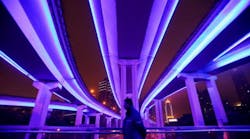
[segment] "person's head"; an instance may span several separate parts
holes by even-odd
[[[131,98],[126,98],[124,101],[124,106],[126,110],[127,108],[127,110],[134,105],[133,104],[133,103]]]

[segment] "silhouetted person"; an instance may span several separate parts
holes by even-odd
[[[134,109],[132,101],[130,98],[126,98],[124,101],[124,106],[126,110],[126,116],[123,122],[123,126],[122,128],[124,136],[124,139],[145,139],[146,135],[146,130],[143,124],[143,122],[138,111]]]

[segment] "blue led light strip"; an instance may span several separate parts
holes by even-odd
[[[7,97],[0,97],[0,105],[11,106],[17,106],[30,107],[34,107],[35,103],[34,100],[35,102],[35,100],[19,98]],[[77,109],[77,105],[72,104],[62,103],[51,102],[50,106],[49,104],[49,109],[65,110],[72,111],[76,111]]]
[[[139,98],[144,84],[155,56],[159,48],[165,33],[172,17],[179,1],[177,0],[168,0],[170,1],[155,1],[152,9],[145,37],[143,47],[141,54],[140,59],[144,59],[144,56],[148,56],[150,57],[147,61],[142,63],[141,67],[139,70],[139,79],[138,83],[140,83],[139,86],[139,93],[137,97]],[[163,2],[167,5],[162,10],[163,13],[159,13],[159,5],[163,4],[159,2]],[[159,24],[156,24],[156,17],[161,17],[157,20],[159,20]]]
[[[226,54],[225,54],[219,58],[215,61],[209,64],[208,65],[205,69],[207,71],[212,71],[214,70],[222,67],[237,61],[250,56],[250,40],[248,40],[248,42],[245,46],[231,52],[229,52]]]
[[[196,39],[196,40],[191,42],[191,44],[188,44],[189,48],[186,51],[178,60],[173,66],[168,73],[164,74],[166,75],[161,78],[161,80],[149,94],[143,103],[140,111],[142,116],[147,106],[153,99],[156,96],[177,76],[197,55],[204,49],[205,49],[208,44],[222,31],[243,11],[249,6],[250,1],[248,0],[243,0],[241,1],[229,1],[227,5],[221,10],[219,14],[216,15],[210,23]]]
[[[20,66],[13,60],[5,54],[5,53],[0,50],[0,57],[4,58],[3,59],[14,67],[22,73],[28,77],[32,80],[34,81],[38,81],[37,79],[33,77],[33,76]],[[54,92],[53,92],[55,95],[64,100],[68,102],[70,102],[69,100],[65,98]]]
[[[213,60],[214,62],[218,60],[216,59],[218,59],[234,48],[244,41],[250,37],[250,32],[246,34],[246,35],[236,42],[231,46],[220,54],[215,58]]]
[[[105,28],[101,21],[102,15],[99,14],[103,13],[100,11],[102,10],[97,8],[98,2],[100,2],[101,1],[89,0],[89,3],[93,19],[96,31],[97,36],[100,47],[101,52],[105,67],[110,83],[112,91],[114,95],[114,98],[119,108],[120,107],[121,109],[121,102],[119,99],[119,94],[117,93],[121,92],[119,90],[119,81],[118,77],[119,77],[117,73],[115,77],[111,74],[113,73],[111,72],[118,72],[118,69],[116,68],[115,67],[114,62],[112,65],[111,60],[116,61],[117,61],[116,58],[117,60],[116,54],[111,58],[110,57],[109,53],[112,54],[110,51],[114,51],[116,50],[117,44],[113,44],[109,50],[107,44],[108,43],[104,36],[105,36],[105,32],[102,32]],[[116,20],[115,20],[111,18],[110,20],[112,20],[116,25]],[[117,33],[112,35],[115,35],[112,37],[111,38],[117,37]],[[117,52],[113,52],[115,53]],[[112,49],[114,50],[111,50]]]
[[[4,58],[3,59],[14,67],[22,73],[31,79],[31,80],[36,81],[38,80],[36,79],[24,69],[20,66],[13,60],[9,57],[3,52],[0,50],[0,57]]]
[[[79,85],[74,78],[74,77],[60,45],[49,9],[47,1],[16,1],[2,0],[7,9],[10,13],[31,44],[32,46],[48,68],[60,83],[76,98],[84,104],[96,110],[116,118],[120,118],[116,113],[108,109],[102,105],[97,103],[84,93],[89,91],[85,90],[82,90]]]

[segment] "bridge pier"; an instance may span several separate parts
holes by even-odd
[[[202,79],[206,81],[206,84],[207,88],[210,98],[213,108],[216,118],[218,126],[224,126],[222,125],[228,122],[227,116],[224,109],[217,86],[215,81],[217,78],[216,76],[212,76],[208,74],[199,73],[193,74],[188,74],[182,73],[178,75],[180,76],[178,77],[184,77],[185,79],[189,99],[193,117],[194,121],[194,125],[197,126],[204,125],[204,122],[200,108],[200,104],[199,102],[197,93],[194,81],[194,78],[198,79]],[[198,120],[202,120],[203,121],[198,121]]]
[[[187,89],[188,96],[191,109],[194,125],[195,126],[203,126],[205,125],[202,113],[200,104],[197,92],[194,81],[194,79],[190,77],[187,77],[185,80],[186,85]]]
[[[101,114],[100,113],[96,113],[98,114],[95,114],[95,126],[96,128],[100,128],[100,118]],[[99,139],[99,134],[95,134],[94,137],[94,139]]]
[[[85,123],[85,125],[89,125],[90,123],[90,119],[88,115],[84,115],[85,117],[84,125]]]
[[[77,109],[75,122],[75,126],[80,126],[82,124],[83,110],[86,106],[84,105],[80,105],[82,106],[78,106]],[[86,122],[86,119],[85,120]]]
[[[145,127],[150,127],[149,118],[149,108],[146,108],[144,115],[144,116],[143,120],[144,118],[144,123]]]
[[[50,83],[34,82],[33,85],[35,87],[39,90],[35,101],[35,105],[32,111],[31,120],[30,118],[29,127],[32,129],[41,129],[43,128],[45,124],[48,111],[48,106],[49,106],[52,94],[51,90],[59,87],[60,89],[61,85],[58,83]],[[37,139],[41,139],[42,137],[42,133],[38,133],[37,135]],[[25,137],[27,139],[30,137],[30,133],[27,133]]]
[[[156,121],[157,127],[161,127],[159,128],[164,127],[163,112],[162,105],[162,101],[160,100],[154,100],[155,104],[155,107],[156,111],[155,109],[156,115]]]
[[[115,128],[118,128],[119,127],[119,123],[117,122],[119,122],[118,119],[115,119]]]
[[[137,60],[120,59],[119,61],[120,71],[120,80],[121,84],[120,88],[121,92],[120,98],[121,102],[121,113],[122,121],[125,117],[125,109],[123,108],[124,106],[124,101],[127,97],[132,99],[134,107],[137,110],[139,110],[138,92],[139,91],[137,79],[138,74],[137,73],[139,61]]]
[[[219,92],[217,88],[217,86],[215,80],[211,80],[213,79],[206,81],[207,88],[210,98],[216,118],[218,126],[222,126],[228,122],[227,116],[226,115],[225,110],[223,106]]]
[[[111,125],[112,117],[106,117],[106,126],[107,128],[111,128]]]

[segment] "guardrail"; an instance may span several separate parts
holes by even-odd
[[[70,139],[68,138],[77,139],[122,139],[123,137],[122,133],[121,128],[104,128],[82,127],[76,127],[54,126],[46,126],[40,129],[36,128],[32,128],[28,126],[0,126],[0,138],[14,139],[27,138],[27,136],[32,139],[39,137],[42,139]],[[225,126],[221,127],[213,126],[204,126],[200,127],[186,126],[172,126],[174,127],[154,128],[147,128],[147,134],[146,139],[166,139],[164,138],[173,139],[180,139],[184,138],[187,139],[198,139],[203,138],[207,139],[214,138],[228,139],[241,138],[250,138],[250,126]]]
[[[100,128],[88,127],[58,126],[45,126],[41,128],[33,128],[29,126],[20,126],[14,125],[16,126],[9,125],[5,125],[7,126],[0,126],[0,133],[12,132],[37,133],[84,133],[103,134],[120,134],[122,133],[121,128]],[[147,133],[166,133],[181,132],[185,133],[186,132],[250,132],[250,125],[244,126],[239,125],[235,126],[224,126],[220,127],[216,126],[201,126],[197,127],[191,126],[172,126],[161,128],[147,128]]]

